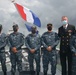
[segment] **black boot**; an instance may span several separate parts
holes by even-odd
[[[44,72],[44,75],[47,75],[47,72]]]
[[[14,71],[13,73],[12,71],[11,75],[15,75]]]
[[[54,75],[56,74],[51,74]]]
[[[33,71],[31,71],[31,75],[35,75],[35,72]]]
[[[39,75],[39,72],[37,72],[36,75]]]
[[[21,74],[19,71],[19,75]]]
[[[4,75],[7,75],[7,72],[4,72]]]

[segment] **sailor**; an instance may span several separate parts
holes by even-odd
[[[7,73],[6,62],[6,58],[5,51],[5,47],[7,43],[7,38],[5,33],[2,33],[2,25],[0,23],[0,59],[2,68],[4,75],[7,75],[6,71]]]
[[[47,75],[48,67],[50,61],[51,64],[51,71],[52,75],[55,75],[56,73],[57,57],[56,46],[57,46],[59,42],[59,38],[57,33],[52,31],[52,24],[50,23],[46,25],[48,26],[47,27],[48,31],[44,33],[43,34],[41,38],[43,47],[44,47],[42,60],[43,62],[43,69],[44,75]]]
[[[32,26],[31,29],[31,34],[27,35],[26,39],[25,37],[25,42],[26,46],[28,49],[28,58],[30,67],[30,71],[33,72],[34,70],[34,60],[35,58],[36,66],[36,75],[39,75],[40,69],[40,53],[41,41],[40,36],[37,32],[37,30],[36,26]],[[31,72],[31,74],[32,74],[32,73]]]
[[[16,69],[16,63],[18,68],[19,74],[22,70],[22,49],[21,48],[24,44],[24,35],[22,33],[18,32],[19,27],[18,26],[16,23],[14,26],[13,24],[13,30],[14,32],[9,35],[8,38],[8,42],[10,49],[10,54],[11,66],[12,64],[11,69],[11,75],[15,75]]]

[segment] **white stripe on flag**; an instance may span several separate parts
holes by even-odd
[[[24,7],[24,9],[23,10],[26,15],[27,21],[28,22],[33,24],[34,22],[34,20],[32,14],[29,9]]]

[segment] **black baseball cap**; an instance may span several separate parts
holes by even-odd
[[[14,28],[18,27],[18,24],[14,24],[16,25],[13,25],[13,29]]]

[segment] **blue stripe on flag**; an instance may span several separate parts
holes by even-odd
[[[41,27],[41,23],[39,18],[30,10],[31,14],[32,13],[34,21],[34,24],[38,26],[39,27]]]
[[[31,28],[32,26],[25,24],[26,27],[28,31],[31,31]]]

